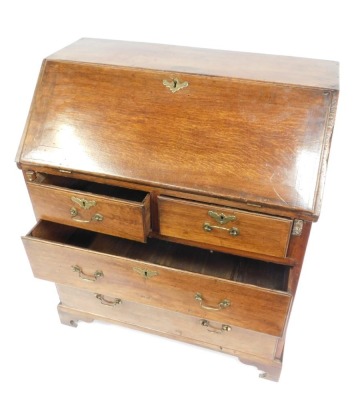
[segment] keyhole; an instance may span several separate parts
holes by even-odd
[[[178,82],[175,78],[173,82],[173,86],[175,89],[177,85],[177,81]]]
[[[148,276],[148,272],[146,271],[144,271],[144,276],[147,277]]]

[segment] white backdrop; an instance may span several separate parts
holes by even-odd
[[[351,0],[329,1],[224,1],[112,1],[108,0],[94,1],[25,1],[14,0],[0,4],[0,57],[1,203],[1,219],[0,366],[0,399],[34,398],[38,400],[119,398],[130,399],[148,398],[153,399],[295,399],[336,397],[344,399],[358,399],[357,383],[354,377],[357,357],[357,329],[354,323],[357,319],[357,223],[355,189],[356,183],[357,122],[357,23]],[[119,327],[100,323],[81,323],[77,329],[60,325],[56,310],[58,300],[54,285],[33,278],[20,239],[35,222],[20,171],[16,169],[14,158],[26,118],[42,59],[81,37],[91,37],[153,42],[336,60],[341,62],[341,91],[321,217],[313,230],[289,327],[281,381],[277,384],[259,379],[257,370],[240,364],[234,357]]]

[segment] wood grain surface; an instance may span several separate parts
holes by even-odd
[[[258,254],[265,254],[280,257],[285,257],[291,233],[292,225],[292,221],[288,219],[266,216],[261,214],[244,212],[237,209],[219,207],[213,204],[207,204],[184,201],[183,200],[160,196],[158,200],[160,234],[167,236],[171,236],[196,242],[200,245],[200,243],[212,244],[219,247],[237,249]],[[222,225],[210,216],[209,211],[219,215],[231,216],[235,218],[234,220]],[[237,229],[237,236],[232,236],[229,229]],[[213,228],[209,232],[204,229],[204,223]]]
[[[270,359],[274,359],[274,353],[277,343],[277,338],[273,336],[267,335],[233,326],[230,326],[230,331],[220,331],[221,325],[226,325],[225,321],[207,321],[210,325],[207,327],[202,325],[203,319],[180,313],[148,306],[143,304],[130,302],[123,298],[121,299],[121,303],[113,306],[102,304],[100,299],[97,298],[95,293],[75,288],[57,284],[57,288],[62,306],[68,307],[84,312],[92,314],[95,319],[106,318],[157,332],[169,334],[185,338],[188,340],[200,341],[203,345],[208,344],[215,345],[223,349],[228,349]],[[110,303],[117,299],[104,295],[104,301]]]
[[[223,267],[225,279],[210,275],[210,270],[218,270],[218,262],[225,266],[220,258],[210,263],[210,252],[207,252],[207,260],[203,260],[194,252],[184,253],[179,249],[175,251],[148,252],[148,244],[143,246],[144,258],[139,257],[137,248],[131,255],[130,241],[124,242],[117,238],[108,239],[103,235],[97,234],[94,240],[91,235],[80,232],[71,232],[65,226],[65,234],[59,233],[62,240],[67,237],[71,242],[73,233],[78,235],[82,247],[56,242],[54,230],[61,231],[61,226],[43,221],[32,233],[32,236],[23,237],[23,241],[33,272],[36,277],[109,295],[113,297],[123,297],[129,300],[210,319],[224,318],[227,323],[276,336],[282,335],[287,313],[291,303],[291,296],[286,293],[267,289],[234,281],[229,278],[234,272],[231,267],[227,268]],[[203,296],[203,305],[216,308],[225,299],[230,301],[231,305],[218,311],[203,309],[195,298],[197,292]],[[84,280],[73,270],[73,266],[79,266],[87,276],[94,276],[96,271],[102,271],[104,276],[94,281]],[[205,264],[205,275],[174,267],[178,265],[189,266],[197,264]],[[147,278],[138,273],[138,269],[156,273],[153,277]],[[45,239],[48,230],[51,240]]]
[[[113,43],[103,44],[102,52],[109,52],[104,58],[108,64],[99,62],[94,48],[90,51],[84,41],[69,49],[57,60],[55,56],[44,62],[22,146],[19,152],[18,162],[66,169],[199,194],[211,194],[215,196],[305,212],[317,219],[319,213],[331,134],[333,130],[337,93],[332,87],[336,87],[337,67],[334,63],[291,61],[293,69],[286,73],[290,76],[302,77],[302,81],[295,84],[288,79],[284,84],[262,79],[249,79],[239,73],[233,77],[211,74],[210,65],[218,65],[215,53],[208,53],[206,74],[203,63],[196,73],[181,72],[181,67],[156,70],[143,67],[145,60],[155,56],[157,50],[143,47],[145,56],[141,67],[118,66],[119,59],[133,57],[133,52],[142,48],[119,45],[117,53]],[[163,85],[163,80],[189,82],[187,87],[175,93]],[[329,83],[324,88],[320,86],[318,73],[325,64]],[[306,75],[318,80],[312,86],[304,84]],[[165,53],[168,49],[164,47],[161,54],[165,64],[170,62]],[[278,57],[275,65],[273,56],[270,60],[278,69],[282,59]],[[80,58],[71,61],[70,57],[76,50]],[[303,66],[314,69],[309,74]],[[83,54],[87,54],[82,62],[78,62]]]
[[[49,176],[40,183],[34,182],[27,182],[27,186],[37,220],[42,219],[83,228],[93,231],[105,233],[140,241],[145,242],[150,229],[150,196],[146,193],[125,190],[116,187],[69,179],[61,179],[53,176]],[[85,201],[93,205],[87,209],[83,208],[74,199]],[[98,215],[103,219],[96,220],[95,215]],[[71,210],[75,210],[75,215],[71,215]]]

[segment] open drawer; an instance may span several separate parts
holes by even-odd
[[[57,222],[68,225],[82,227],[89,230],[109,234],[143,242],[145,242],[150,229],[150,195],[144,192],[82,180],[52,175],[46,175],[39,180],[27,183],[28,188],[36,218]]]
[[[289,267],[191,247],[149,238],[148,243],[144,244],[45,221],[41,221],[23,240],[33,272],[36,277],[110,296],[162,308],[185,313],[205,319],[220,321],[240,327],[276,336],[282,336],[292,297],[286,292]]]

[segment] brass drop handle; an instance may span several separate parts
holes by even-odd
[[[209,212],[208,210],[208,216],[209,216],[216,221],[219,225],[212,225],[211,223],[207,222],[204,223],[203,226],[204,231],[209,232],[213,231],[213,229],[218,229],[226,231],[232,236],[238,236],[240,232],[238,228],[234,227],[228,228],[223,226],[230,222],[237,220],[237,217],[234,215],[225,215],[225,214],[210,210]]]
[[[117,305],[122,303],[122,300],[118,298],[116,298],[112,301],[106,300],[104,296],[101,294],[95,294],[95,297],[100,300],[101,304],[106,305],[104,306],[115,307]]]
[[[86,223],[95,222],[99,222],[103,221],[104,218],[101,214],[97,213],[93,215],[90,219],[83,219],[78,213],[77,209],[74,207],[73,206],[70,210],[70,214],[72,219],[77,222]]]
[[[101,214],[97,213],[93,215],[90,219],[85,219],[80,216],[78,211],[76,207],[71,207],[70,210],[70,215],[71,217],[74,221],[82,223],[99,222],[103,221],[104,217]],[[76,204],[79,208],[86,210],[88,210],[93,207],[97,204],[95,200],[89,200],[85,198],[75,197],[77,196],[71,196],[71,201]]]
[[[212,306],[206,305],[205,306],[203,297],[200,293],[196,293],[194,297],[196,301],[198,301],[200,305],[200,307],[206,310],[213,311],[219,311],[228,307],[232,304],[231,303],[229,300],[225,299],[219,302],[217,306]]]
[[[209,232],[210,232],[214,229],[219,229],[227,231],[232,236],[238,236],[240,233],[239,229],[235,227],[229,228],[224,227],[220,226],[212,225],[210,223],[206,222],[203,225],[203,227],[204,231]]]
[[[101,278],[105,277],[104,276],[103,272],[98,270],[92,275],[88,275],[83,272],[81,267],[74,265],[73,267],[72,265],[72,270],[77,273],[78,273],[78,275],[82,280],[87,281],[95,282],[97,279]]]
[[[232,330],[231,326],[224,324],[221,325],[221,327],[217,327],[211,324],[210,323],[209,321],[205,320],[201,320],[200,322],[201,326],[209,328],[206,330],[211,333],[214,333],[221,334],[226,332],[230,332]]]

